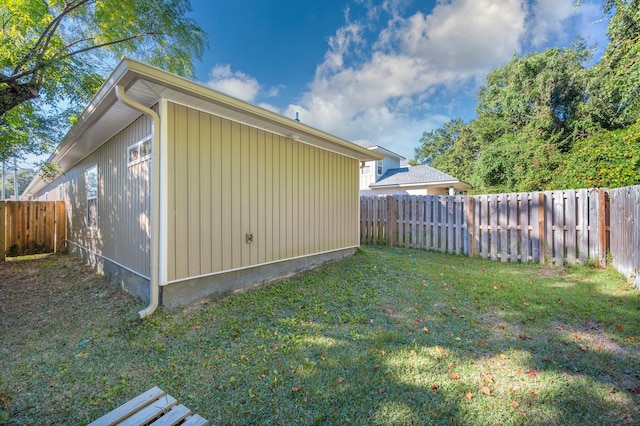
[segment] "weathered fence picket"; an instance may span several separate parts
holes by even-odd
[[[428,196],[405,195],[361,198],[361,239],[363,243],[389,245],[477,256],[503,262],[530,261],[539,262],[548,260],[558,264],[584,262],[592,259],[603,263],[608,246],[606,237],[608,212],[607,207],[608,199],[606,190],[588,189],[574,190],[464,196]]]
[[[611,205],[610,216],[610,236],[612,263],[614,267],[632,281],[635,286],[640,290],[640,276],[638,272],[640,269],[640,186],[621,188],[610,190],[610,201]]]

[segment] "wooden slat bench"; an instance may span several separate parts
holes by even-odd
[[[129,426],[140,426],[144,425],[161,426],[171,426],[175,425],[190,426],[208,426],[209,424],[207,420],[196,414],[191,414],[191,410],[181,404],[177,404],[177,400],[158,387],[153,388],[136,397],[91,423],[89,426],[110,426],[114,425]]]

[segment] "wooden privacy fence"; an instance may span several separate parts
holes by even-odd
[[[640,277],[637,272],[640,268],[640,186],[634,186],[610,190],[611,215],[610,220],[610,235],[612,263],[615,268],[629,279],[640,290]]]
[[[66,240],[65,215],[65,204],[61,201],[8,201],[0,203],[0,261],[4,261],[6,257],[20,256],[32,254],[57,252],[63,248]]]
[[[608,244],[608,192],[602,189],[581,189],[575,190],[468,196],[401,196],[361,197],[361,242],[368,244],[378,244],[440,251],[450,253],[479,256],[505,262],[526,261],[542,262],[551,261],[557,264],[583,262],[595,260],[604,265]]]

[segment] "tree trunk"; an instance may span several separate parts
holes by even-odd
[[[0,118],[11,109],[21,104],[37,97],[41,88],[40,84],[30,83],[14,83],[6,84],[6,86],[0,88]]]

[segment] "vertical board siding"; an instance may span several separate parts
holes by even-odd
[[[95,151],[77,163],[63,175],[45,187],[37,196],[39,200],[43,200],[47,191],[50,195],[56,192],[56,198],[64,202],[67,228],[65,236],[59,236],[87,250],[93,254],[106,258],[124,267],[145,277],[150,276],[150,174],[151,160],[147,159],[128,165],[128,148],[152,134],[152,122],[147,116],[140,116]],[[96,229],[88,229],[86,221],[87,202],[86,197],[86,170],[95,165],[98,173],[97,224]],[[61,197],[57,196],[59,189]]]
[[[295,140],[182,106],[169,103],[168,119],[170,160],[168,173],[169,191],[169,258],[168,277],[170,281],[252,266],[320,252],[356,246],[359,242],[358,201],[359,161],[308,145]],[[253,242],[247,242],[247,234],[253,234]]]
[[[601,221],[608,213],[606,201],[602,203],[598,199],[607,196],[602,190],[576,190],[465,196],[414,196],[400,195],[371,197],[363,196],[360,201],[361,215],[361,242],[368,244],[383,244],[469,255],[505,262],[550,260],[557,264],[583,262],[598,259],[602,256],[599,239],[603,231]],[[394,217],[393,223],[388,223],[387,217]]]
[[[100,147],[75,165],[63,175],[48,185],[37,196],[42,200],[47,192],[57,191],[61,185],[68,227],[66,233],[66,240],[86,249],[93,254],[106,258],[145,277],[150,276],[150,159],[128,165],[128,147],[140,141],[151,134],[152,130],[151,120],[145,116],[140,116],[129,125]],[[96,164],[98,172],[97,223],[96,229],[88,229],[86,222],[87,201],[86,196],[86,170]]]

